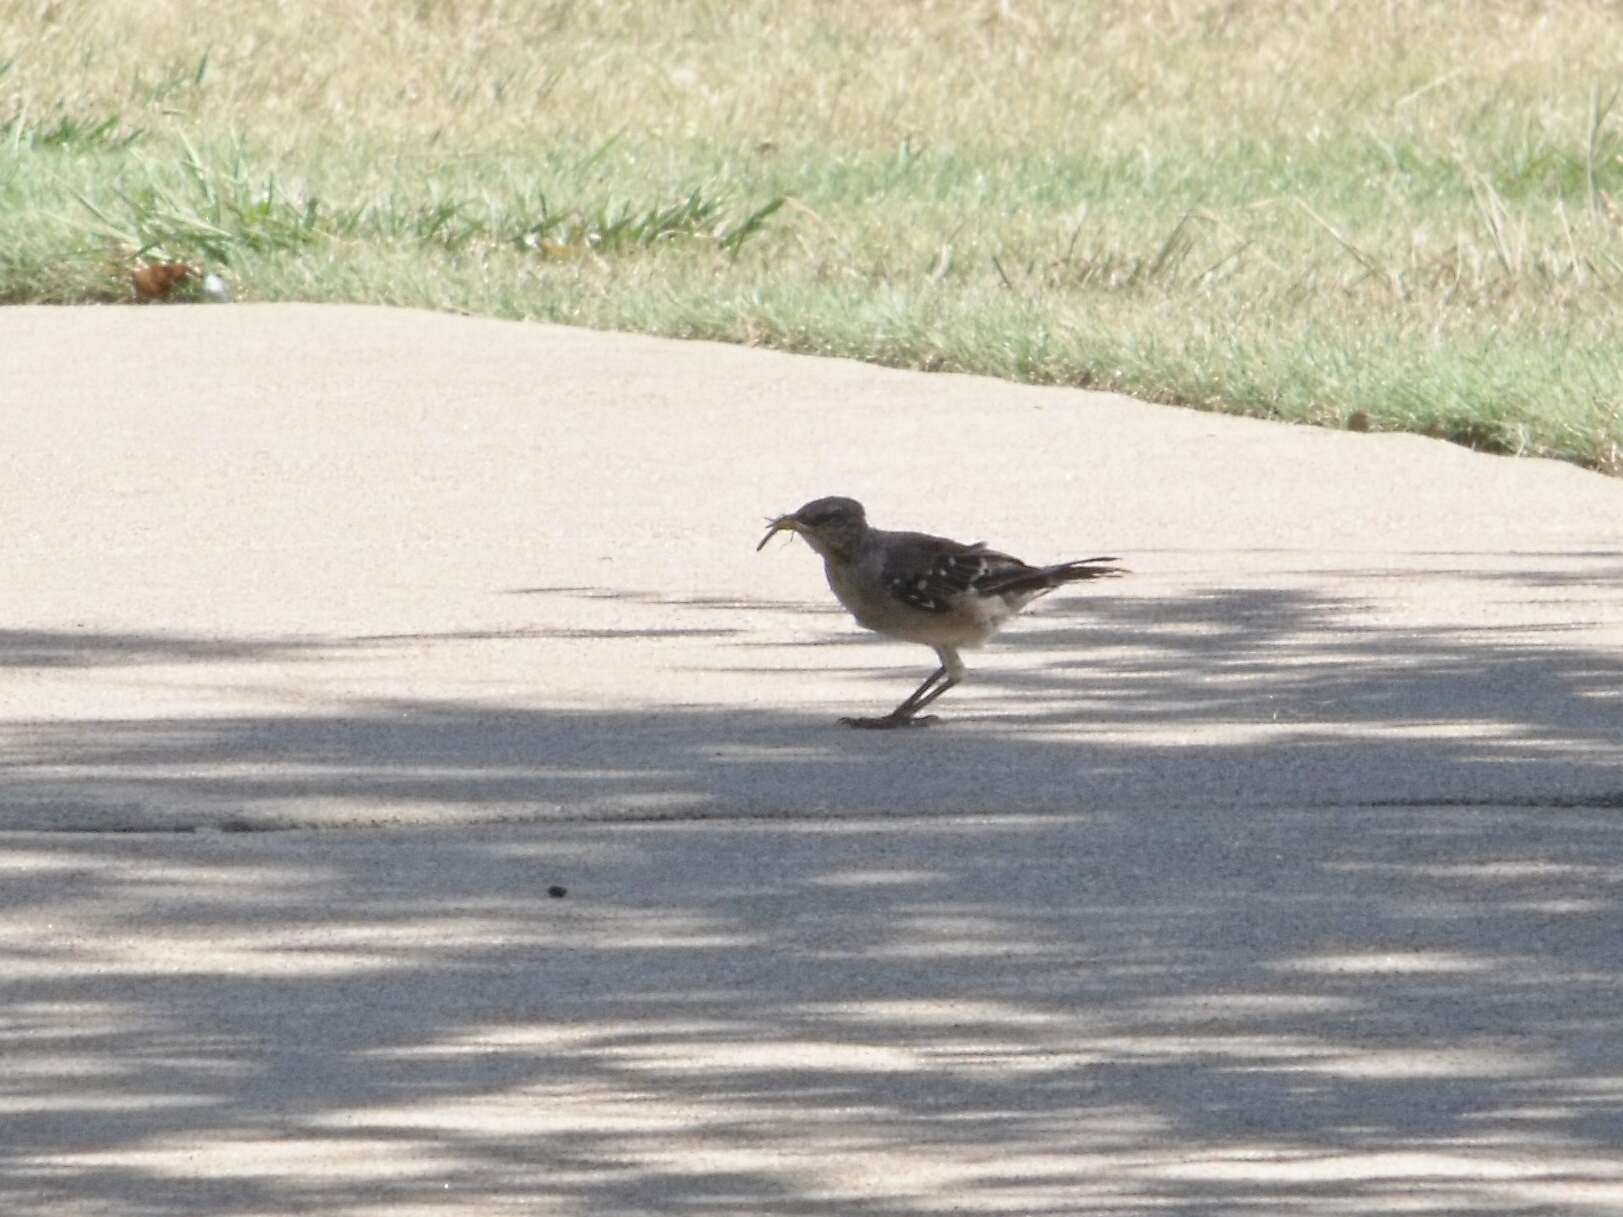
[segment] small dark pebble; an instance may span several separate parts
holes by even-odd
[[[560,885],[553,885],[548,887],[547,892],[548,896],[554,898],[561,898],[567,896],[567,889]]]

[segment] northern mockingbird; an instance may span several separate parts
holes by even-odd
[[[918,713],[966,676],[959,649],[978,647],[1036,598],[1066,583],[1123,574],[1108,556],[1037,567],[978,543],[966,544],[922,533],[885,531],[869,526],[862,503],[843,497],[825,497],[771,520],[757,552],[779,531],[797,532],[824,560],[826,576],[835,596],[862,626],[888,636],[932,647],[941,666],[888,715],[876,718],[841,718],[840,723],[861,729],[928,725],[936,717]]]

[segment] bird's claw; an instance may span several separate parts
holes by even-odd
[[[931,725],[938,721],[937,715],[908,716],[897,716],[893,714],[877,718],[843,717],[837,720],[839,724],[853,728],[878,730],[905,727],[921,727]]]

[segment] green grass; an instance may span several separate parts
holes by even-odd
[[[1323,7],[1265,0],[1126,3],[720,0],[364,0],[286,5],[0,0],[0,301],[128,300],[133,263],[178,259],[225,273],[241,299],[359,300],[735,341],[1039,382],[1112,388],[1170,402],[1305,422],[1422,431],[1494,451],[1547,455],[1623,473],[1623,125],[1615,48],[1623,43],[1623,10],[1606,0],[1368,0]]]

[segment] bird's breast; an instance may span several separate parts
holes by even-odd
[[[831,589],[839,601],[864,627],[884,633],[888,628],[884,599],[870,596],[865,589],[869,582],[862,579],[854,564],[837,563],[828,560],[825,564],[825,573]]]

